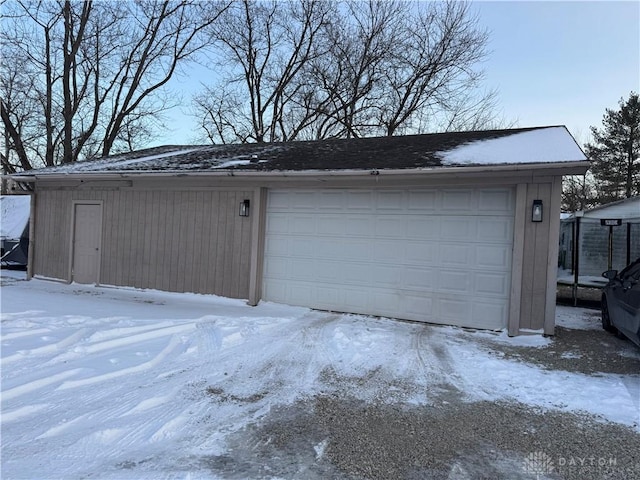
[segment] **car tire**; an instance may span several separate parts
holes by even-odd
[[[601,303],[601,310],[602,326],[604,330],[613,333],[617,333],[617,329],[613,325],[611,322],[608,306],[607,299],[603,296]]]

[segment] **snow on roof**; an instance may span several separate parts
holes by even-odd
[[[1,208],[0,213],[1,217],[0,228],[0,237],[4,239],[19,239],[21,236],[28,222],[30,213],[30,195],[2,195],[0,198],[0,204]]]
[[[583,162],[587,159],[566,128],[561,126],[461,132],[399,136],[285,142],[189,146],[163,146],[55,167],[21,173],[15,176],[22,179],[37,176],[104,173],[172,173],[230,171],[266,172],[273,171],[291,172],[296,171],[367,171],[433,169],[450,166],[531,164],[569,162]]]
[[[600,219],[605,218],[636,219],[640,218],[640,196],[630,198],[597,207],[595,208],[584,212],[584,217],[596,218]]]
[[[498,138],[486,139],[472,142],[439,154],[444,165],[485,165],[523,163],[548,163],[574,161],[580,160],[585,161],[586,157],[573,138],[564,127],[551,127],[526,131]]]

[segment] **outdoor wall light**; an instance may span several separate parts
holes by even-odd
[[[543,216],[543,205],[542,200],[536,199],[538,200],[533,200],[532,209],[532,216],[531,221],[534,222],[542,222]]]
[[[247,217],[249,216],[250,206],[250,201],[249,199],[245,199],[240,203],[239,208],[239,216],[243,217]]]

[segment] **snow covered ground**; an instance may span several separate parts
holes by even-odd
[[[514,400],[543,409],[571,412],[583,411],[640,430],[640,376],[607,374],[587,375],[543,368],[497,355],[486,348],[486,343],[524,348],[542,348],[554,340],[537,336],[510,338],[503,333],[482,332],[352,315],[340,315],[267,303],[251,308],[242,301],[200,295],[61,284],[42,280],[24,281],[24,272],[2,271],[1,374],[2,478],[149,478],[217,478],[201,468],[198,458],[224,455],[229,447],[224,439],[273,410],[305,398],[339,391],[359,400],[429,406],[450,386],[464,393],[463,401]],[[594,317],[582,309],[558,308],[558,323],[569,329],[596,329]]]

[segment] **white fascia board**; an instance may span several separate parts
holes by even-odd
[[[572,162],[520,164],[459,166],[405,169],[340,170],[266,171],[240,170],[188,172],[180,171],[165,171],[161,172],[133,171],[108,173],[104,172],[92,172],[31,175],[15,174],[10,177],[17,181],[30,182],[45,180],[117,180],[130,178],[195,177],[240,177],[257,179],[275,177],[348,177],[375,176],[399,176],[468,174],[487,172],[505,173],[514,172],[547,170],[551,172],[557,171],[561,175],[584,174],[590,165],[588,161]]]

